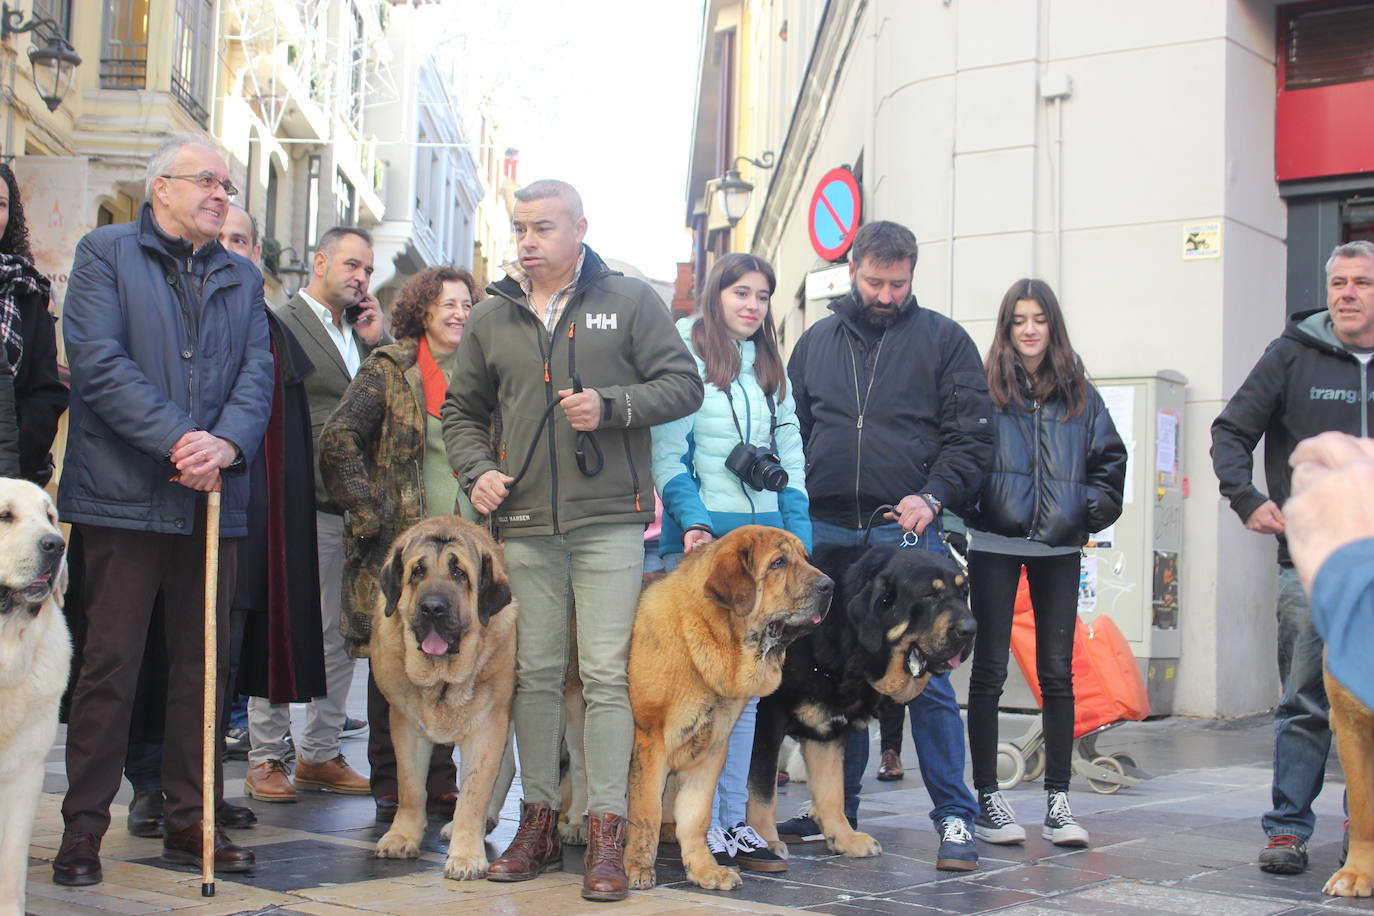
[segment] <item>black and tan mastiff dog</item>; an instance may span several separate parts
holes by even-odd
[[[918,696],[931,676],[950,670],[949,661],[967,650],[977,627],[966,602],[967,588],[964,576],[951,560],[925,550],[892,547],[830,546],[815,550],[812,561],[837,583],[834,608],[817,631],[797,640],[788,652],[779,689],[759,702],[749,781],[748,822],[780,856],[788,854],[776,828],[776,780],[779,751],[785,734],[800,740],[812,798],[811,811],[832,851],[851,857],[877,856],[882,850],[877,840],[850,827],[843,810],[843,753],[848,732],[869,722],[883,695],[903,704]]]
[[[729,735],[747,700],[775,691],[782,676],[784,654],[794,639],[818,627],[830,607],[832,580],[808,563],[801,540],[777,528],[752,525],[739,528],[686,557],[680,567],[642,593],[633,629],[628,667],[629,693],[636,724],[629,780],[629,820],[625,864],[631,887],[650,888],[656,881],[654,864],[663,813],[662,800],[667,774],[676,773],[679,781],[674,805],[677,837],[688,881],[707,889],[733,889],[742,883],[737,871],[717,864],[705,843],[713,794],[725,757]]]
[[[378,858],[416,858],[426,825],[426,778],[433,744],[458,744],[461,757],[461,788],[450,829],[450,845],[444,871],[446,878],[480,879],[488,870],[484,844],[486,814],[505,748],[514,690],[517,610],[512,598],[500,548],[483,529],[456,516],[441,516],[418,523],[397,537],[379,577],[382,592],[371,632],[371,673],[391,707],[391,730],[397,759],[399,806],[391,828],[377,843]]]

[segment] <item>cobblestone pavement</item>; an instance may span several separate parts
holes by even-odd
[[[31,852],[28,911],[37,914],[246,913],[331,914],[472,912],[555,916],[566,913],[768,913],[807,910],[834,914],[1048,913],[1136,914],[1253,914],[1374,913],[1374,902],[1325,898],[1319,890],[1339,858],[1342,830],[1341,775],[1333,752],[1326,790],[1317,802],[1318,830],[1309,846],[1312,868],[1297,878],[1265,875],[1253,863],[1263,841],[1257,818],[1269,805],[1270,719],[1259,716],[1225,722],[1173,719],[1123,725],[1101,736],[1099,751],[1129,753],[1154,778],[1111,795],[1095,794],[1077,779],[1070,798],[1081,823],[1092,833],[1091,849],[1061,850],[1038,837],[1045,801],[1040,783],[1027,783],[1007,793],[1030,837],[1022,848],[980,844],[981,866],[973,873],[945,874],[933,869],[937,843],[909,739],[905,745],[906,778],[894,783],[866,782],[860,826],[881,841],[885,852],[873,859],[845,860],[816,843],[791,846],[791,869],[783,875],[744,874],[744,887],[734,892],[703,892],[684,883],[673,845],[661,849],[658,888],[617,904],[590,904],[578,896],[581,849],[569,848],[565,871],[520,884],[448,881],[442,878],[443,844],[433,821],[421,860],[376,861],[371,848],[382,831],[374,824],[372,800],[305,792],[297,805],[252,804],[261,822],[234,839],[257,850],[258,866],[253,874],[220,877],[215,898],[201,898],[198,874],[159,862],[160,841],[130,837],[123,827],[127,784],[117,799],[112,826],[104,841],[105,881],[92,888],[62,888],[52,885],[50,863],[61,838],[60,796],[65,787],[60,733],[52,754]],[[487,849],[495,856],[514,833],[518,815],[518,783]],[[787,817],[806,796],[804,785],[780,789],[780,813]],[[241,796],[245,763],[231,762],[226,769],[226,795]],[[343,749],[355,766],[365,767],[365,736],[346,740]],[[1027,717],[1005,716],[1002,734],[1011,737],[1026,729]],[[352,709],[363,709],[360,667]]]

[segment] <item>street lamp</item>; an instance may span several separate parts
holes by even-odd
[[[738,155],[722,177],[712,182],[713,190],[721,196],[721,211],[733,229],[746,212],[754,185],[743,180],[736,166],[741,159],[759,168],[768,169],[774,166],[774,154],[770,151],[765,151],[760,160]]]
[[[56,111],[70,91],[74,80],[74,69],[83,62],[68,42],[60,34],[61,26],[50,18],[32,18],[22,25],[23,11],[9,9],[8,4],[0,4],[0,42],[12,35],[32,31],[41,27],[50,34],[45,47],[31,46],[28,53],[33,71],[34,82],[40,96],[50,111]]]

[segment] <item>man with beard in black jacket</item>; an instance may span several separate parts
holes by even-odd
[[[993,454],[991,407],[984,370],[972,340],[955,321],[918,305],[911,291],[918,246],[912,231],[898,224],[882,221],[863,225],[856,234],[850,254],[851,292],[831,303],[832,314],[815,323],[799,338],[788,364],[807,461],[806,481],[815,544],[859,544],[870,524],[872,544],[891,543],[945,553],[939,518],[943,506],[957,509],[975,500]],[[923,779],[934,806],[930,816],[942,838],[936,868],[960,871],[976,869],[977,859],[971,827],[978,806],[963,781],[965,750],[959,710],[947,673],[931,679],[922,693],[908,705]],[[869,756],[868,732],[854,732],[845,750],[845,814],[856,824],[860,784]],[[806,813],[778,826],[781,838],[813,839],[820,832]],[[878,513],[883,505],[895,506],[895,511]]]
[[[1282,506],[1291,491],[1290,455],[1301,440],[1330,430],[1367,438],[1371,435],[1371,390],[1369,363],[1374,351],[1374,242],[1356,241],[1337,246],[1326,264],[1327,308],[1292,314],[1282,336],[1272,342],[1212,426],[1212,459],[1222,492],[1249,530],[1278,537],[1278,658],[1282,695],[1275,709],[1275,738],[1271,809],[1261,820],[1269,842],[1259,856],[1260,869],[1274,874],[1299,874],[1307,868],[1306,843],[1316,826],[1312,803],[1321,791],[1331,738],[1322,669],[1323,644],[1313,625],[1309,604],[1288,552]],[[1262,435],[1265,439],[1265,473],[1269,495],[1254,487],[1252,453]]]

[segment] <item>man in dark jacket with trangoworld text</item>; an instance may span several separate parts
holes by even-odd
[[[1261,820],[1269,842],[1259,856],[1260,869],[1275,874],[1299,874],[1307,868],[1306,843],[1316,826],[1312,803],[1321,791],[1331,739],[1322,665],[1323,646],[1312,620],[1309,602],[1287,551],[1283,505],[1291,491],[1290,455],[1301,440],[1330,430],[1368,438],[1371,433],[1371,389],[1369,364],[1374,352],[1374,242],[1356,241],[1336,247],[1326,265],[1327,308],[1294,314],[1280,337],[1272,342],[1212,425],[1212,459],[1222,493],[1250,531],[1278,536],[1277,650],[1282,696],[1275,710],[1275,736],[1271,809]],[[1262,435],[1265,440],[1265,473],[1268,496],[1254,486],[1252,453]]]
[[[491,516],[503,542],[512,591],[519,604],[517,682],[513,714],[525,794],[519,831],[510,846],[488,871],[492,881],[528,880],[562,863],[557,821],[563,683],[568,655],[569,610],[575,599],[578,649],[586,704],[585,735],[589,822],[583,897],[617,901],[629,893],[622,858],[626,808],[626,785],[633,733],[626,674],[629,640],[642,577],[644,527],[655,517],[650,428],[695,412],[704,396],[700,376],[663,303],[646,284],[611,271],[583,241],[587,225],[577,190],[563,182],[545,179],[515,192],[514,225],[519,258],[469,316],[442,414],[448,457],[476,509]],[[489,429],[499,409],[502,440],[494,454]]]
[[[245,536],[249,484],[245,470],[262,440],[270,411],[273,375],[260,272],[245,259],[227,251],[216,241],[234,191],[223,156],[206,141],[179,137],[164,144],[149,160],[146,183],[147,202],[135,222],[98,228],[78,243],[65,304],[65,339],[72,385],[69,437],[57,502],[64,520],[74,524],[85,546],[87,630],[84,657],[71,702],[66,747],[68,789],[62,808],[66,831],[53,865],[55,883],[87,886],[103,879],[99,852],[125,756],[133,697],[155,599],[162,594],[170,665],[162,782],[165,795],[163,858],[170,862],[200,866],[202,805],[222,801],[222,778],[216,754],[215,798],[202,800],[200,780],[204,630],[202,617],[207,492],[223,489],[218,598],[218,703],[227,681],[229,606],[234,591],[237,539]],[[232,844],[221,829],[215,836],[214,867],[222,871],[244,871],[254,866],[254,853]]]
[[[862,225],[850,251],[851,292],[831,303],[832,314],[815,323],[798,340],[788,364],[805,450],[814,544],[861,542],[866,527],[873,523],[871,543],[893,543],[945,553],[938,517],[944,505],[956,510],[976,498],[992,456],[991,404],[981,361],[969,335],[949,318],[919,306],[911,291],[918,246],[910,229],[890,221]],[[931,816],[942,838],[936,866],[945,870],[971,870],[978,863],[971,830],[977,804],[963,781],[965,735],[948,673],[930,679],[923,692],[909,704],[913,736],[924,780],[934,806]],[[857,822],[860,782],[869,757],[867,729],[852,734],[845,751],[845,814]],[[812,818],[802,816],[779,825],[779,835],[802,840],[818,833]],[[880,505],[894,505],[896,510],[877,517]]]

